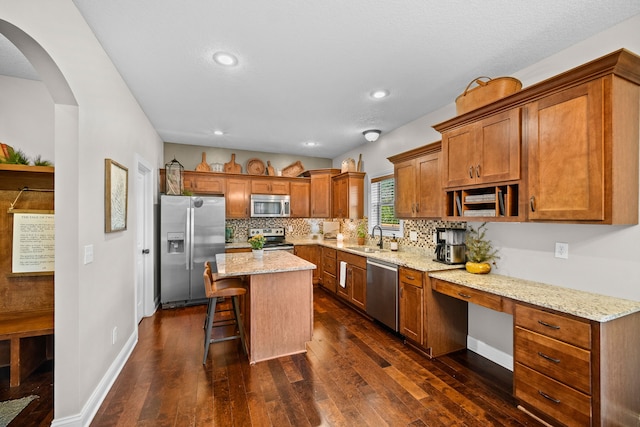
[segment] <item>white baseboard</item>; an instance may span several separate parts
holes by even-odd
[[[51,427],[84,427],[89,426],[94,417],[112,386],[130,356],[138,341],[138,329],[136,327],[133,333],[129,338],[122,349],[105,374],[98,385],[94,390],[87,402],[80,413],[62,418],[52,420]]]
[[[495,348],[490,346],[485,343],[467,335],[467,348],[472,351],[492,361],[513,372],[513,356]]]

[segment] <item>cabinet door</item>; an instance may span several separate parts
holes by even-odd
[[[351,302],[357,307],[365,311],[366,309],[366,269],[361,268],[357,266],[349,266],[348,271],[348,278],[350,275],[351,289]]]
[[[422,345],[422,334],[423,314],[422,310],[423,304],[423,288],[417,287],[405,282],[400,282],[400,333],[410,340]]]
[[[330,218],[332,205],[331,204],[331,175],[327,173],[328,174],[317,174],[311,175],[310,184],[310,216],[316,218]]]
[[[441,218],[442,214],[442,206],[444,198],[442,187],[440,161],[440,157],[439,153],[434,153],[416,159],[415,164],[415,168],[418,172],[416,182],[417,194],[416,213],[415,217],[426,218]]]
[[[251,193],[256,194],[289,195],[289,182],[281,179],[254,179],[251,183]]]
[[[229,178],[227,181],[227,186],[225,195],[226,207],[226,218],[248,218],[250,213],[250,181],[246,179]]]
[[[332,217],[335,218],[344,218],[348,216],[347,208],[348,202],[348,179],[344,177],[333,180],[332,185],[332,200],[333,198]]]
[[[477,123],[477,141],[475,161],[474,170],[477,183],[492,183],[520,179],[520,173],[520,108],[515,108],[482,120]]]
[[[291,217],[310,217],[310,185],[308,181],[304,181],[302,182],[290,182],[290,197],[291,195],[290,205]]]
[[[343,288],[340,284],[339,260],[338,262],[338,273],[336,276],[337,285],[336,290],[336,294],[341,297],[349,301],[351,300],[351,293],[352,283],[351,285],[352,277],[351,270],[349,265],[347,265],[346,270],[345,286]]]
[[[444,171],[444,180],[447,187],[453,187],[467,185],[475,183],[475,145],[476,141],[475,124],[470,124],[443,134],[442,147],[443,151]]]
[[[416,175],[416,171],[415,160],[408,160],[394,165],[394,172],[396,191],[395,205],[396,215],[399,218],[413,218],[416,213],[416,191],[415,184],[417,180]]]
[[[294,254],[299,257],[316,265],[316,269],[313,270],[313,284],[318,284],[320,276],[321,268],[320,263],[321,255],[321,251],[319,246],[315,245],[295,245],[294,248]]]
[[[528,179],[530,203],[529,219],[538,220],[604,220],[604,181],[603,158],[604,150],[603,127],[603,93],[601,80],[595,80],[544,98],[527,106]]]
[[[200,175],[191,177],[190,182],[191,190],[195,193],[206,193],[225,194],[225,178],[218,176],[209,176]]]

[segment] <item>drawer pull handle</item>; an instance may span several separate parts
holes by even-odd
[[[461,293],[463,292],[458,292],[458,295],[462,297],[463,298],[468,299],[472,298],[472,296],[467,294]]]
[[[538,323],[546,327],[553,328],[551,329],[559,330],[560,328],[560,326],[550,324],[543,321],[542,320],[538,320]]]
[[[562,402],[558,399],[554,398],[539,390],[538,389],[538,393],[543,397],[557,404],[561,403]]]
[[[557,364],[560,363],[560,359],[553,358],[541,352],[538,352],[538,355],[543,358]]]
[[[413,280],[415,279],[414,276],[410,276],[408,275],[405,277],[409,280]]]

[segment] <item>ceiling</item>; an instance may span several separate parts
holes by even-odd
[[[467,0],[348,0],[299,1],[295,0],[248,1],[196,0],[73,0],[164,141],[168,142],[332,158],[366,143],[361,131],[379,128],[383,134],[452,102],[473,77],[509,75],[640,12],[639,0],[491,0],[471,2]],[[37,79],[37,73],[7,40],[0,36],[0,74]],[[226,51],[238,57],[238,65],[223,68],[212,60],[213,52]],[[379,89],[389,90],[389,96],[377,101],[369,93]],[[312,148],[303,143],[311,141],[318,144]]]

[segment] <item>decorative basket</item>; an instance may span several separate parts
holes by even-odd
[[[511,77],[501,77],[492,79],[483,75],[472,80],[467,86],[464,92],[456,98],[456,110],[458,115],[462,114],[480,107],[512,94],[518,91],[522,88],[522,84],[518,79]],[[470,88],[475,82],[478,86]],[[487,81],[481,80],[486,79]]]

